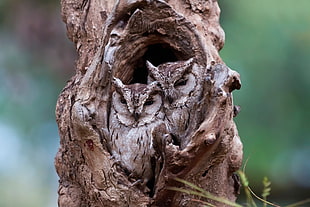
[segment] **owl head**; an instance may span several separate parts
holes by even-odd
[[[162,98],[161,91],[157,84],[157,82],[153,82],[147,85],[145,84],[136,83],[128,85],[123,84],[121,80],[117,78],[113,78],[112,82],[115,88],[115,91],[112,96],[112,106],[114,109],[116,115],[120,121],[120,122],[128,126],[137,125],[142,125],[150,123],[160,116],[160,112],[162,105]]]
[[[146,63],[149,72],[149,76],[151,81],[155,80],[159,82],[162,89],[164,93],[165,98],[170,104],[179,105],[187,99],[196,88],[198,84],[196,75],[193,70],[194,64],[194,59],[190,57],[190,59],[183,61],[172,62],[164,63],[158,66],[157,67],[153,65],[148,60]]]

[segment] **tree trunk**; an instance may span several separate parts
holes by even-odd
[[[211,200],[171,190],[168,187],[184,187],[182,183],[175,181],[176,177],[190,182],[217,196],[235,201],[238,185],[233,173],[240,167],[242,160],[242,147],[233,118],[235,114],[231,91],[241,88],[239,74],[226,66],[218,54],[224,43],[224,33],[219,24],[220,9],[216,0],[108,0],[104,1],[76,0],[61,0],[62,15],[67,28],[68,37],[74,42],[78,53],[78,59],[76,63],[76,74],[67,84],[58,99],[56,113],[60,136],[60,147],[55,159],[56,170],[59,176],[58,205],[62,207],[128,206],[201,206],[192,199],[204,200],[217,206],[226,206]],[[114,156],[111,149],[111,129],[109,121],[112,108],[111,96],[115,89],[112,83],[113,77],[117,77],[126,85],[140,83],[144,85],[148,83],[150,72],[147,67],[146,60],[157,66],[169,62],[180,63],[193,57],[193,66],[198,72],[195,91],[187,97],[197,95],[197,100],[176,112],[181,114],[183,109],[190,111],[186,126],[175,129],[167,123],[167,118],[151,130],[152,156],[156,158],[153,177],[147,186],[148,190],[143,190]],[[187,128],[183,134],[176,130],[183,128]],[[169,110],[163,110],[168,118]],[[117,137],[122,140],[127,137]],[[132,154],[139,153],[133,150]],[[163,100],[167,98],[162,94]]]

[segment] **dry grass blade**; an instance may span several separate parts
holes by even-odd
[[[220,197],[215,196],[201,188],[191,183],[181,179],[177,178],[175,178],[175,180],[184,184],[196,190],[198,191],[196,191],[192,190],[188,190],[180,188],[172,187],[167,188],[170,190],[173,190],[185,193],[199,196],[213,200],[224,204],[229,205],[233,207],[242,207],[241,205],[237,204],[236,203]]]
[[[308,198],[308,199],[294,203],[295,204],[291,204],[287,206],[284,207],[295,207],[308,203],[310,203],[310,198]]]

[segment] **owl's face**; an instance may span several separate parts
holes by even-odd
[[[148,60],[146,64],[150,74],[151,80],[154,79],[159,82],[161,86],[164,93],[165,97],[171,105],[182,105],[182,103],[186,103],[186,101],[192,94],[195,90],[196,86],[198,85],[197,80],[196,74],[193,73],[193,58],[186,61],[171,62],[162,64],[157,67],[153,66]]]
[[[156,118],[160,116],[160,112],[162,105],[162,97],[156,81],[148,85],[137,83],[129,85],[124,85],[120,79],[114,78],[113,83],[115,87],[115,91],[112,96],[112,106],[115,110],[115,114],[121,123],[127,126],[139,126],[150,123]]]

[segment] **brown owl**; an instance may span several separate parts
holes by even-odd
[[[204,78],[204,68],[196,64],[193,58],[187,59],[189,60],[164,63],[157,66],[152,65],[148,60],[146,63],[149,74],[148,81],[157,81],[162,89],[164,94],[164,109],[166,116],[165,121],[170,131],[174,136],[176,141],[182,148],[188,143],[185,139],[189,134],[191,132],[196,129],[201,122],[201,112],[199,104],[202,98]]]
[[[147,85],[138,83],[127,85],[123,84],[120,79],[114,78],[113,83],[115,90],[112,95],[112,100],[111,111],[109,119],[110,143],[111,153],[116,160],[120,162],[121,166],[130,172],[130,176],[142,181],[142,185],[146,185],[149,180],[153,178],[154,174],[151,160],[154,154],[152,139],[152,132],[155,127],[162,123],[163,123],[164,115],[162,108],[163,105],[161,92],[155,81]]]

